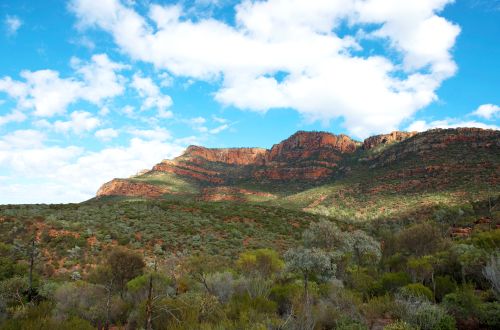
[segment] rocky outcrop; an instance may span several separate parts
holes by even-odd
[[[361,171],[365,176],[369,172],[370,183],[366,185],[366,192],[389,191],[400,191],[412,189],[434,189],[445,187],[457,181],[457,177],[467,184],[477,182],[495,185],[500,183],[500,172],[498,161],[492,156],[500,154],[500,131],[470,128],[438,129],[421,133],[397,131],[367,138],[362,144],[344,135],[335,135],[324,132],[308,132],[300,131],[269,149],[255,148],[220,148],[214,149],[195,146],[189,146],[183,155],[172,160],[165,160],[154,166],[151,172],[173,174],[176,180],[187,181],[195,186],[202,200],[243,200],[252,194],[235,187],[242,183],[246,186],[252,185],[296,182],[300,184],[315,185],[337,177],[354,176]],[[107,196],[114,195],[156,197],[170,193],[165,183],[158,185],[155,180],[149,181],[138,175],[144,180],[133,179],[124,180],[116,179],[104,185],[99,189],[98,196]]]
[[[392,148],[383,151],[366,159],[372,163],[372,167],[379,167],[402,161],[407,158],[417,157],[419,162],[423,165],[427,165],[439,159],[464,162],[469,160],[463,159],[455,159],[451,153],[443,153],[443,150],[453,150],[457,155],[474,153],[474,151],[479,149],[486,150],[494,154],[500,152],[500,131],[475,128],[458,128],[456,129],[435,129],[417,134],[410,140],[399,143]],[[455,145],[458,149],[454,150]]]
[[[335,135],[324,132],[308,132],[300,131],[278,144],[274,145],[268,153],[266,158],[268,162],[290,162],[301,161],[310,159],[332,161],[339,161],[344,153],[353,153],[359,147],[360,143],[353,140],[345,135]]]
[[[153,167],[153,171],[172,173],[209,184],[225,184],[235,180],[252,178],[260,181],[264,180],[271,181],[300,180],[313,181],[325,179],[335,173],[339,163],[343,158],[345,154],[353,153],[361,144],[344,135],[335,135],[324,132],[309,132],[299,131],[287,139],[273,146],[270,150],[259,148],[207,148],[196,146],[191,146],[187,148],[184,154],[172,161],[166,160]]]
[[[136,182],[128,180],[120,179],[115,179],[109,182],[108,182],[101,186],[97,193],[97,197],[110,196],[123,196],[136,197],[134,196],[143,197],[147,197],[156,198],[170,192],[170,190],[164,187],[159,186],[140,182]]]
[[[263,165],[265,161],[267,150],[260,148],[212,148],[212,149],[196,146],[189,146],[186,150],[182,158],[194,159],[198,158],[204,160],[202,161],[217,162],[232,165]]]
[[[370,137],[364,140],[363,145],[363,149],[368,150],[376,147],[380,145],[386,145],[398,142],[400,142],[417,134],[417,132],[408,132],[394,131],[388,134],[377,135]]]

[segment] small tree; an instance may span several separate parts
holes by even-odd
[[[435,226],[429,223],[420,223],[422,224],[417,224],[403,230],[397,235],[397,241],[400,249],[410,254],[421,256],[431,254],[438,249],[439,246],[442,241],[441,231]]]
[[[257,249],[259,250],[249,251],[241,253],[236,263],[238,267],[244,274],[258,276],[266,278],[270,277],[277,272],[283,269],[284,263],[279,257],[278,252],[268,249]]]
[[[483,269],[483,274],[486,279],[491,283],[492,287],[493,290],[498,299],[500,299],[500,255],[494,255],[490,257],[490,259],[487,264]]]
[[[185,271],[195,280],[202,284],[208,293],[213,294],[213,291],[208,282],[208,276],[212,273],[222,270],[227,267],[227,263],[219,257],[214,256],[210,255],[195,255],[190,258],[185,265]]]
[[[114,284],[120,293],[120,296],[123,297],[123,291],[126,283],[130,280],[142,274],[145,264],[142,257],[136,253],[123,248],[119,248],[111,252],[107,259],[107,264],[109,267]]]
[[[344,252],[348,252],[350,249],[350,242],[343,231],[341,230],[331,221],[322,220],[316,223],[311,223],[308,229],[303,232],[303,242],[305,247],[309,248],[313,248],[313,247],[331,251],[332,250],[338,250]]]
[[[302,248],[290,249],[285,253],[285,257],[287,269],[292,272],[300,273],[304,282],[304,294],[307,301],[308,297],[308,284],[310,279],[316,276],[330,277],[335,272],[335,265],[331,264],[330,256],[323,250],[316,248],[309,249],[300,247]]]
[[[348,245],[352,248],[353,257],[356,264],[362,266],[369,264],[376,264],[380,259],[382,254],[381,252],[380,243],[364,232],[365,231],[358,230],[347,234],[348,240],[350,241]]]
[[[314,329],[314,322],[311,311],[311,304],[309,296],[309,291],[308,287],[310,279],[317,276],[329,277],[336,271],[335,266],[331,261],[331,256],[323,250],[316,248],[312,248],[312,249],[300,247],[301,248],[291,249],[285,253],[286,266],[289,271],[301,274],[304,284],[304,317],[300,326],[301,329]]]

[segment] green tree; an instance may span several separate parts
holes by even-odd
[[[400,249],[410,254],[421,256],[430,254],[437,250],[442,241],[441,231],[437,227],[428,222],[424,223],[416,224],[401,231],[397,236],[397,241]]]
[[[259,250],[248,251],[241,253],[236,263],[238,267],[244,274],[249,275],[256,275],[262,277],[268,278],[270,277],[284,268],[284,262],[280,258],[277,252],[273,250],[267,249],[257,249]]]
[[[138,254],[129,250],[122,248],[118,248],[111,252],[107,259],[107,266],[109,266],[110,275],[113,281],[113,285],[118,289],[121,297],[123,297],[123,293],[126,283],[130,280],[142,274],[145,264],[142,257]]]
[[[362,266],[369,265],[373,265],[377,263],[380,259],[382,254],[381,251],[380,243],[370,236],[363,231],[357,230],[346,234],[349,242],[347,246],[350,246],[352,250],[353,258],[356,264]]]

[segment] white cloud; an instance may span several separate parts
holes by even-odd
[[[99,115],[105,117],[103,116],[107,116],[110,112],[109,108],[105,106],[103,107],[99,110]]]
[[[134,59],[152,63],[160,70],[167,70],[173,75],[216,82],[222,77],[222,86],[215,94],[216,100],[225,105],[262,112],[274,108],[294,108],[309,120],[325,121],[342,117],[349,132],[360,137],[397,128],[406,119],[411,117],[419,110],[437,99],[436,92],[442,81],[455,73],[456,67],[450,52],[461,29],[437,14],[452,0],[320,0],[310,1],[294,0],[242,1],[236,8],[236,27],[211,18],[193,20],[185,19],[181,6],[168,6],[150,5],[147,18],[117,0],[100,1],[72,0],[71,7],[82,27],[95,27],[106,31],[112,35],[117,45]],[[384,51],[379,55],[370,55],[370,48],[363,49],[365,40],[376,41]],[[344,21],[353,33],[342,37],[334,31]]]
[[[500,116],[500,107],[496,105],[492,104],[484,104],[480,106],[472,113],[472,115],[484,118],[489,120],[496,117]]]
[[[96,131],[95,136],[99,139],[103,141],[108,141],[114,138],[118,137],[119,133],[118,131],[112,128],[105,128],[107,129],[103,129]]]
[[[171,139],[171,133],[167,130],[166,129],[157,127],[158,128],[142,130],[140,129],[133,129],[129,130],[129,133],[135,137],[137,137],[148,140],[153,141],[161,141],[159,142],[165,141]]]
[[[4,92],[17,101],[17,108],[22,109],[33,109],[36,116],[49,117],[59,114],[64,114],[69,105],[79,100],[83,100],[98,105],[104,100],[122,94],[124,90],[124,78],[115,72],[126,68],[124,65],[110,61],[106,54],[93,55],[89,63],[84,63],[77,59],[72,59],[72,64],[75,69],[75,76],[61,79],[59,72],[51,70],[24,71],[20,74],[24,81],[17,81],[8,76],[0,79],[0,92]]]
[[[209,130],[209,133],[212,134],[217,134],[229,128],[229,125],[228,124],[225,124],[221,125],[213,129]]]
[[[471,127],[487,129],[494,129],[498,130],[500,127],[495,125],[491,125],[476,121],[464,121],[457,119],[446,119],[444,120],[440,120],[429,122],[424,121],[426,120],[421,120],[415,121],[409,125],[406,129],[408,131],[416,131],[420,132],[436,128],[448,128],[467,127]]]
[[[101,124],[101,122],[98,118],[94,117],[91,113],[83,111],[75,111],[70,114],[70,120],[66,121],[62,121],[58,120],[51,125],[54,130],[60,132],[66,133],[71,131],[76,134],[80,134],[84,132],[91,131],[93,130]]]
[[[220,117],[214,115],[213,117],[212,115],[212,120],[215,122],[223,124],[228,122],[228,120],[224,118]]]
[[[138,169],[150,168],[162,158],[172,158],[179,155],[186,146],[177,140],[170,142],[153,139],[132,138],[126,146],[110,148],[105,148],[96,152],[91,152],[75,146],[59,147],[46,145],[44,134],[36,130],[14,131],[0,138],[0,173],[5,174],[7,179],[0,187],[0,204],[9,203],[80,202],[94,196],[100,185],[116,177],[126,177],[136,173]],[[10,183],[8,178],[20,177],[24,178]]]
[[[23,24],[23,23],[19,17],[7,15],[5,19],[4,23],[6,27],[7,35],[15,35],[19,29]]]
[[[120,110],[128,117],[133,118],[137,117],[135,115],[135,108],[133,106],[127,105]]]
[[[131,86],[136,89],[139,94],[144,100],[141,109],[144,110],[154,108],[158,110],[159,117],[164,118],[169,118],[173,116],[172,112],[167,110],[172,104],[172,99],[167,95],[162,94],[159,87],[155,84],[151,78],[147,77],[143,77],[138,74],[134,74],[132,79]]]
[[[0,126],[4,125],[11,122],[21,122],[25,120],[27,118],[25,114],[17,110],[14,110],[8,114],[4,115],[5,116],[0,116]]]

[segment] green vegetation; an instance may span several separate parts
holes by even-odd
[[[159,186],[172,193],[153,199],[113,196],[94,199],[81,204],[57,205],[0,205],[0,329],[275,329],[376,329],[399,330],[500,329],[500,245],[498,176],[495,172],[499,154],[495,152],[495,136],[490,136],[492,149],[475,147],[471,144],[434,139],[432,134],[424,133],[402,142],[344,155],[334,176],[320,182],[255,180],[249,175],[255,168],[217,163],[200,164],[193,171],[217,171],[227,176],[223,187],[167,173],[149,172],[127,180]],[[231,199],[235,201],[208,202],[211,193],[218,199]]]
[[[0,206],[0,329],[86,329],[115,327],[129,329],[367,329],[374,327],[392,329],[492,329],[500,327],[500,306],[498,294],[500,229],[494,229],[497,219],[486,225],[474,225],[474,211],[458,212],[446,207],[435,210],[427,221],[412,223],[404,221],[352,221],[337,219],[277,207],[245,203],[148,200],[142,201],[107,199],[75,205]],[[450,237],[451,216],[459,217],[460,224],[473,228],[471,234],[463,237]],[[33,255],[34,262],[31,299],[29,281],[30,259]],[[462,205],[459,209],[468,210],[473,208]],[[30,245],[34,238],[35,248]]]

